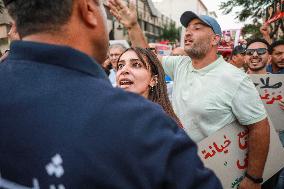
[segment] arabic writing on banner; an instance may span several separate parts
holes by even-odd
[[[213,170],[217,176],[221,181],[223,188],[230,189],[228,188],[236,189],[243,178],[244,173],[248,166],[248,137],[249,133],[247,127],[241,126],[236,121],[198,143],[198,153],[205,165],[207,167]],[[264,180],[267,180],[280,170],[284,165],[284,150],[276,133],[272,125],[270,128],[270,142],[269,151],[267,159],[263,176]]]
[[[279,102],[284,100],[284,84],[283,86],[284,79],[284,75],[280,74],[264,74],[260,75],[252,74],[250,76],[260,94],[260,96],[268,114],[277,132],[283,130],[284,130],[284,111],[280,109],[279,104]]]

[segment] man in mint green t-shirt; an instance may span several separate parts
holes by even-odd
[[[232,65],[225,62],[223,58],[217,56],[217,47],[222,34],[221,29],[216,20],[208,16],[203,15],[199,16],[190,11],[186,11],[181,17],[181,24],[186,27],[185,40],[185,50],[188,56],[180,57],[163,57],[162,62],[164,70],[174,81],[172,101],[175,112],[181,120],[184,125],[186,131],[192,139],[198,142],[232,122],[237,121],[243,125],[248,126],[249,130],[249,165],[247,172],[248,176],[241,182],[240,188],[261,188],[258,178],[261,180],[269,146],[269,125],[264,107],[255,88],[253,83],[246,74]]]

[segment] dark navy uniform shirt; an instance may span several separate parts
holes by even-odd
[[[176,189],[190,189],[221,188],[220,183],[213,173],[204,167],[197,155],[197,147],[176,124],[172,119],[168,118],[159,106],[135,94],[131,94],[112,87],[101,67],[85,54],[67,47],[19,41],[12,43],[10,55],[6,61],[0,65],[0,188],[19,189],[29,188],[74,189],[108,188],[123,189],[157,189],[161,188]]]

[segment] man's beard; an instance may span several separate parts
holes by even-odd
[[[266,67],[266,64],[262,64],[262,66],[260,67],[250,67],[249,65],[249,68],[251,71],[255,71],[256,72],[261,70]]]
[[[284,62],[282,61],[280,62],[275,63],[275,66],[280,69],[283,69],[284,67]]]
[[[204,58],[210,49],[210,38],[208,37],[204,39],[199,39],[194,42],[193,42],[192,46],[188,48],[186,47],[185,46],[185,51],[191,59],[200,59]]]

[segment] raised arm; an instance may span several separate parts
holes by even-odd
[[[264,39],[270,44],[272,43],[272,38],[271,40],[270,36],[269,32],[270,34],[270,29],[268,24],[264,23],[260,28],[260,32],[262,33]]]
[[[136,5],[136,1],[134,0],[130,0],[130,2],[129,7],[126,6],[122,0],[108,0],[107,6],[108,6],[112,15],[115,16],[118,21],[124,25],[124,26],[128,31],[129,37],[133,47],[136,47],[149,48],[149,46],[142,30],[138,22],[137,16]]]

